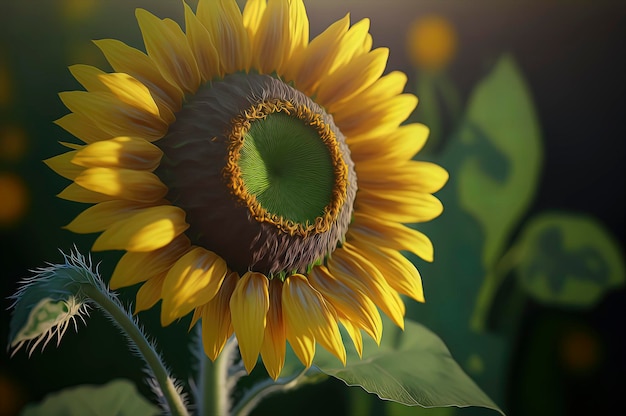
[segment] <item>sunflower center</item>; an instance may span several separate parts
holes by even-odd
[[[249,209],[254,218],[260,222],[271,223],[281,230],[292,235],[296,233],[304,237],[312,233],[323,233],[331,228],[345,199],[347,183],[347,169],[333,129],[324,121],[323,117],[305,105],[295,105],[290,101],[272,99],[253,105],[233,120],[233,128],[230,135],[229,158],[224,173],[233,192]]]
[[[240,152],[239,166],[242,178],[249,193],[254,196],[266,211],[282,217],[295,223],[314,223],[316,218],[324,214],[324,208],[330,203],[335,180],[333,172],[333,166],[329,151],[316,130],[309,126],[303,124],[302,120],[290,116],[284,113],[278,112],[270,114],[264,119],[253,122],[245,136]]]
[[[250,269],[269,275],[305,271],[312,264],[332,252],[343,238],[350,222],[356,190],[356,177],[345,139],[328,114],[308,97],[281,81],[270,76],[253,74],[232,74],[199,90],[178,114],[167,135],[159,143],[165,155],[157,173],[170,189],[168,196],[172,203],[185,209],[190,227],[187,233],[193,243],[206,247],[225,258],[231,268],[242,273]]]

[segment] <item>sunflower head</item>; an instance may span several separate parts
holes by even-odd
[[[432,194],[444,185],[448,173],[434,164],[411,160],[424,144],[429,130],[419,123],[400,126],[418,103],[414,95],[402,93],[407,78],[399,71],[383,75],[389,50],[373,49],[367,18],[351,26],[347,15],[310,41],[306,11],[301,0],[249,0],[241,12],[234,0],[200,0],[196,11],[185,5],[185,31],[172,20],[159,18],[140,8],[137,13],[146,53],[111,39],[95,41],[113,68],[111,74],[83,64],[69,68],[86,90],[61,93],[61,98],[71,112],[56,122],[82,142],[68,145],[69,151],[46,161],[50,167],[73,182],[58,196],[74,201],[93,204],[66,226],[77,233],[102,232],[93,245],[93,250],[125,250],[110,281],[112,288],[142,283],[137,295],[137,311],[148,309],[161,300],[161,319],[164,326],[192,312],[194,324],[201,319],[205,354],[215,360],[229,337],[235,333],[246,369],[251,372],[260,354],[271,377],[276,379],[282,370],[287,341],[305,366],[311,366],[317,343],[345,362],[346,353],[338,326],[343,324],[359,353],[362,348],[362,331],[379,341],[383,330],[379,309],[402,327],[404,311],[401,293],[423,302],[420,274],[399,251],[407,249],[432,262],[432,243],[421,233],[403,224],[427,221],[441,214],[442,205]]]

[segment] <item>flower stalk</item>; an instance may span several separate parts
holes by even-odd
[[[269,378],[255,385],[249,390],[244,395],[237,405],[233,409],[231,413],[234,416],[248,416],[253,409],[265,398],[275,393],[281,392],[285,393],[303,385],[307,381],[317,381],[318,377],[305,378],[305,374],[308,369],[306,369],[292,377],[281,379],[275,381]]]
[[[196,397],[197,411],[198,415],[202,416],[223,415],[228,415],[231,405],[230,397],[239,375],[233,381],[233,376],[229,377],[229,371],[233,366],[233,355],[237,346],[235,339],[231,338],[226,344],[222,352],[213,363],[202,350],[201,340],[200,342],[199,385],[198,392],[201,397]]]
[[[67,254],[63,254],[64,264],[50,264],[46,267],[33,270],[34,275],[23,280],[21,286],[13,297],[10,340],[9,345],[16,352],[24,345],[29,345],[29,354],[38,346],[43,343],[42,349],[56,335],[58,345],[71,322],[77,331],[77,318],[86,323],[87,308],[94,305],[105,313],[127,338],[130,346],[148,365],[148,372],[153,378],[149,383],[165,408],[173,415],[180,416],[188,415],[181,389],[170,375],[155,347],[148,339],[130,312],[122,304],[115,293],[109,290],[100,277],[97,267],[93,267],[90,257],[85,257],[76,250]]]
[[[117,299],[109,293],[103,293],[100,288],[94,285],[86,284],[82,284],[81,289],[85,295],[93,301],[122,331],[127,336],[129,340],[146,363],[159,386],[170,413],[175,416],[185,416],[189,415],[183,399],[173,379],[166,368],[161,358],[136,322],[122,306]]]

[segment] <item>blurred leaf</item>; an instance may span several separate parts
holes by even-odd
[[[119,379],[100,386],[89,386],[85,385],[66,389],[48,396],[39,404],[27,406],[21,416],[73,416],[96,415],[115,415],[119,416],[152,415],[160,414],[160,409],[149,402],[139,394],[134,384],[126,380]]]
[[[623,285],[625,278],[625,269],[621,250],[611,236],[602,226],[589,217],[566,214],[551,213],[541,215],[533,219],[523,230],[518,244],[519,252],[518,276],[522,286],[530,295],[541,301],[552,304],[584,307],[592,305],[600,299],[606,291],[613,287]]]
[[[314,363],[320,370],[327,374],[342,380],[349,386],[359,386],[385,400],[390,400],[410,406],[436,407],[449,406],[465,407],[476,406],[501,411],[470,378],[461,368],[451,356],[447,348],[439,337],[422,325],[407,320],[403,332],[386,319],[384,335],[379,348],[372,339],[364,339],[364,353],[361,360],[353,349],[349,349],[347,364],[344,368],[333,356],[324,350],[317,351]]]
[[[466,118],[459,132],[460,139],[469,147],[469,153],[455,174],[459,177],[459,200],[462,207],[479,220],[485,234],[485,240],[482,259],[485,266],[490,267],[500,254],[512,230],[529,205],[536,188],[542,157],[540,132],[532,101],[526,85],[513,59],[509,56],[503,56],[493,70],[475,89],[469,100]]]
[[[387,405],[385,415],[388,416],[451,416],[455,415],[458,409],[450,407],[427,408],[415,407],[409,407],[401,405],[397,403],[392,402],[388,402]]]

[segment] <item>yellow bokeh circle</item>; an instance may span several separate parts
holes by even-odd
[[[457,47],[457,37],[456,32],[453,26],[448,20],[441,16],[435,15],[431,15],[418,18],[411,23],[407,35],[407,42],[408,54],[414,65],[420,68],[431,70],[439,70],[445,68],[455,55]]]
[[[18,222],[26,212],[28,205],[28,193],[27,188],[23,181],[18,175],[11,173],[0,173],[0,227],[10,226]]]

